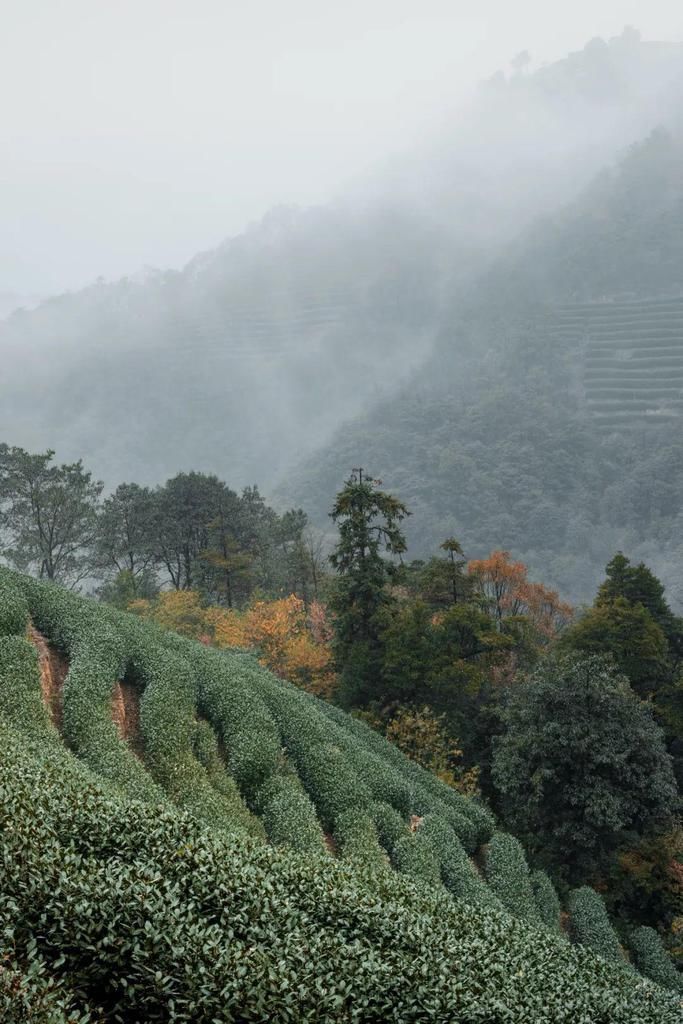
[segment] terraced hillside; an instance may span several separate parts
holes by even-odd
[[[681,1000],[635,973],[609,924],[601,900],[592,890],[579,890],[570,897],[568,935],[560,929],[560,905],[547,875],[530,872],[518,841],[498,830],[491,812],[442,784],[356,720],[272,676],[244,653],[219,653],[57,588],[0,569],[0,737],[3,771],[0,781],[0,1010],[8,1021],[464,1021],[670,1022],[681,1020]],[[674,971],[649,932],[634,942],[635,963],[657,980],[677,987]]]
[[[683,297],[645,301],[611,302],[561,306],[556,312],[549,330],[550,338],[558,345],[579,348],[583,353],[581,379],[586,409],[604,429],[652,424],[659,425],[669,420],[677,420],[683,413]]]

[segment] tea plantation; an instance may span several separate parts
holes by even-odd
[[[619,944],[597,893],[580,889],[570,898],[568,919],[547,876],[530,870],[519,842],[500,831],[490,811],[445,786],[359,722],[269,674],[245,653],[220,653],[52,586],[0,569],[0,1020],[28,1022],[428,1021],[497,1024],[513,1022],[672,1024],[683,1019],[677,977],[651,929],[639,929],[629,953]]]

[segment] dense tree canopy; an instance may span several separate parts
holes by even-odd
[[[637,835],[662,833],[673,826],[680,805],[670,758],[650,710],[637,699],[625,678],[615,673],[602,658],[596,657],[550,658],[537,668],[527,683],[516,686],[503,713],[505,731],[495,744],[493,776],[503,817],[526,842],[539,861],[552,864],[569,882],[597,881],[609,865],[615,852],[631,843]]]
[[[72,464],[53,464],[54,451],[33,455],[20,448],[1,444],[0,449],[0,529],[7,539],[3,546],[3,553],[10,563],[23,570],[35,572],[41,577],[75,586],[94,569],[92,548],[96,535],[98,505],[103,484],[93,479],[80,460]]]

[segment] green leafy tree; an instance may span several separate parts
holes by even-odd
[[[133,483],[122,483],[103,502],[98,517],[95,544],[95,554],[100,572],[104,573],[108,583],[111,578],[127,574],[124,589],[128,589],[132,582],[135,597],[136,582],[145,580],[145,591],[153,572],[155,556],[154,549],[154,497],[150,489]]]
[[[619,551],[606,566],[606,578],[599,588],[596,605],[606,605],[620,598],[632,605],[642,605],[657,623],[667,623],[671,616],[671,611],[664,597],[664,586],[645,564],[641,562],[636,566],[631,565],[630,560]]]
[[[155,557],[158,565],[165,570],[172,587],[177,590],[191,590],[199,585],[201,573],[199,559],[209,544],[209,528],[218,513],[220,499],[227,487],[216,477],[196,472],[178,474],[155,492],[153,532]]]
[[[80,460],[71,464],[53,464],[54,450],[39,454],[31,454],[20,448],[0,444],[0,526],[6,539],[2,553],[16,568],[74,587],[94,570],[93,548],[97,530],[97,516],[103,484],[93,479]]]
[[[663,632],[668,645],[669,679],[674,680],[683,661],[683,619],[673,614],[665,598],[665,588],[661,582],[643,562],[633,567],[628,558],[620,552],[606,566],[606,578],[599,589],[595,605],[602,606],[621,598],[633,606],[641,605],[647,611]]]
[[[393,496],[379,489],[376,483],[358,469],[345,483],[343,490],[338,493],[330,515],[339,529],[339,539],[330,561],[337,574],[330,603],[334,616],[335,631],[334,650],[340,678],[339,698],[350,705],[363,706],[382,697],[381,681],[384,652],[383,636],[387,610],[394,601],[389,584],[396,576],[396,565],[384,557],[384,553],[400,557],[407,547],[400,525],[409,513],[404,504]]]
[[[639,835],[661,834],[675,824],[679,800],[671,762],[650,709],[639,701],[624,677],[615,673],[601,657],[550,658],[535,671],[528,682],[513,689],[503,715],[505,731],[495,744],[492,774],[502,816],[540,861],[573,884],[599,879],[608,868],[616,852],[632,844]]]
[[[640,696],[647,697],[660,688],[669,675],[668,647],[665,635],[648,610],[641,604],[632,605],[622,596],[612,600],[600,602],[588,611],[565,635],[562,642],[565,647],[589,654],[600,654],[609,655]]]
[[[432,557],[425,563],[414,563],[413,575],[414,579],[413,585],[423,599],[434,609],[446,609],[456,604],[472,600],[473,580],[466,572],[467,561],[464,556],[462,545],[453,537],[445,540],[440,546],[445,553],[444,557]]]
[[[125,610],[136,600],[151,600],[158,596],[159,590],[154,575],[147,572],[135,575],[127,568],[104,581],[96,592],[99,599],[120,609]]]
[[[203,548],[196,553],[200,563],[198,574],[202,589],[212,602],[225,605],[230,608],[245,601],[253,587],[253,576],[258,528],[255,522],[250,526],[244,505],[237,493],[218,481],[218,486],[212,485],[206,508],[206,531]]]

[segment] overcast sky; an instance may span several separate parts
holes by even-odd
[[[3,0],[0,27],[0,101],[3,105],[0,206],[0,290],[44,294],[150,266],[181,266],[197,252],[214,246],[277,204],[322,202],[377,163],[430,133],[478,81],[504,68],[518,51],[528,48],[535,64],[556,60],[597,34],[608,38],[632,23],[649,39],[683,39],[683,14],[678,0],[575,0],[570,4],[538,0],[350,0],[340,3],[323,0]]]

